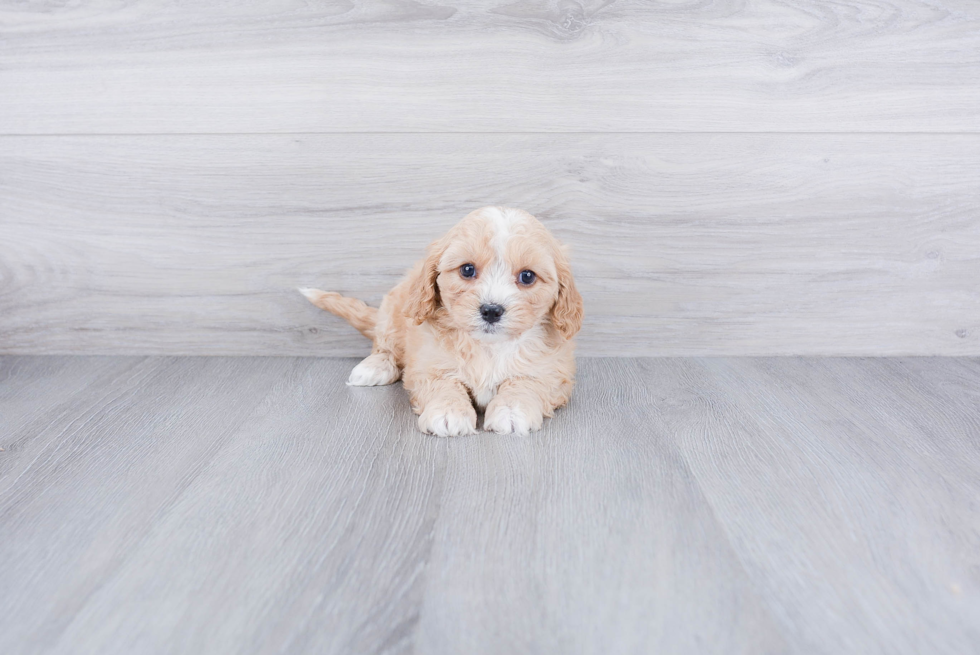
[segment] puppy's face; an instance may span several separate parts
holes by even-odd
[[[541,223],[528,213],[514,209],[488,207],[471,213],[432,248],[429,257],[437,301],[446,309],[452,327],[469,333],[480,340],[495,341],[517,338],[528,330],[549,320],[569,339],[577,331],[581,320],[581,299],[574,287],[570,270],[559,245]]]

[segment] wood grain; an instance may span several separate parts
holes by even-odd
[[[980,428],[975,409],[980,362],[949,360],[832,360],[829,359],[650,360],[643,363],[643,377],[658,408],[651,416],[653,430],[669,430],[754,583],[781,624],[788,641],[801,652],[971,653],[980,641],[980,595],[974,591],[980,559],[980,518],[975,500],[980,494]]]
[[[444,498],[427,574],[426,593],[416,640],[417,652],[520,653],[774,653],[788,651],[779,626],[756,593],[689,470],[666,432],[650,430],[642,370],[636,360],[584,361],[572,403],[531,439],[512,436],[449,440]]]
[[[470,210],[488,203],[523,207],[540,216],[571,249],[577,279],[586,299],[587,321],[579,340],[582,355],[805,354],[839,355],[980,354],[980,177],[980,135],[660,135],[230,135],[226,136],[4,137],[0,157],[0,353],[366,355],[369,343],[340,320],[313,308],[294,289],[300,285],[336,290],[376,303],[432,240]]]
[[[485,434],[447,441],[419,434],[401,386],[367,389],[343,385],[353,360],[298,358],[5,358],[0,358],[0,415],[32,416],[0,437],[0,648],[4,653],[475,653],[841,653],[973,653],[980,637],[980,508],[979,358],[871,359],[584,359],[572,402],[529,439]],[[59,409],[42,417],[56,395]]]
[[[93,384],[103,384],[106,375],[113,375],[124,360],[86,357],[58,358],[5,357],[0,359],[0,406],[4,407],[0,415],[0,448],[5,450],[16,447],[9,441],[11,436],[32,425],[37,426],[50,423],[53,417],[65,411],[61,406],[77,393]]]
[[[282,360],[238,359],[221,361],[239,371],[255,368],[246,379],[262,381],[266,394],[235,422],[234,439],[200,465],[200,471],[154,521],[151,529],[59,635],[53,651],[142,652],[164,648],[169,652],[305,652],[328,653],[404,651],[409,647],[423,589],[422,585],[445,462],[443,441],[420,438],[401,387],[355,391],[343,385],[353,361],[293,359],[282,369]],[[142,600],[124,608],[119,601],[130,597]],[[204,410],[190,404],[189,418]],[[280,369],[270,374],[272,362],[279,362]],[[161,607],[173,608],[161,617]],[[184,448],[181,440],[170,447]]]
[[[804,131],[976,132],[980,126],[980,6],[968,0],[850,0],[840,3],[763,0],[749,2],[673,3],[546,0],[430,3],[399,0],[382,3],[356,2],[161,3],[145,1],[50,3],[5,2],[0,8],[0,89],[0,130],[6,134],[325,132]]]
[[[52,651],[78,615],[138,549],[185,490],[216,455],[282,375],[296,360],[223,360],[204,358],[193,360],[123,359],[91,386],[70,397],[72,412],[61,411],[5,437],[0,484],[0,518],[5,565],[0,573],[1,651],[11,653]],[[66,649],[80,652],[87,650],[79,641]],[[140,600],[129,597],[124,603],[139,608]]]

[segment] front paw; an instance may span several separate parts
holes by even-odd
[[[491,402],[486,411],[484,422],[484,429],[490,431],[502,434],[512,433],[525,436],[541,428],[543,421],[543,415],[540,411],[536,413],[530,412],[520,407],[503,403]]]
[[[347,382],[347,386],[378,386],[392,384],[400,378],[400,371],[389,356],[379,353],[375,353],[362,360],[352,371]]]
[[[458,410],[439,408],[425,409],[418,419],[418,424],[421,431],[441,437],[464,436],[476,433],[476,412],[470,407],[468,412]]]

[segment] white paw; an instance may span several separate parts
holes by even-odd
[[[424,411],[418,420],[419,428],[424,432],[442,437],[461,436],[476,434],[476,415],[474,410],[468,414],[458,411],[437,409]]]
[[[389,356],[380,354],[372,354],[359,363],[351,372],[347,384],[351,386],[375,386],[392,384],[400,378],[400,371],[394,364]]]
[[[500,404],[488,408],[484,421],[484,430],[504,434],[512,433],[524,436],[529,435],[531,431],[540,430],[543,420],[543,415],[530,416],[523,410],[517,407]]]

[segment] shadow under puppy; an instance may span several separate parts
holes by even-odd
[[[523,210],[490,206],[470,213],[444,236],[430,245],[425,256],[383,299],[379,310],[368,306],[363,301],[315,289],[299,289],[314,305],[340,316],[373,341],[373,352],[353,369],[347,384],[359,386],[389,385],[402,377],[422,431],[440,436],[456,436],[476,433],[477,415],[473,404],[485,409],[484,430],[525,435],[540,428],[544,419],[569,400],[575,369],[573,337],[581,327],[583,307],[563,248],[537,219]]]

